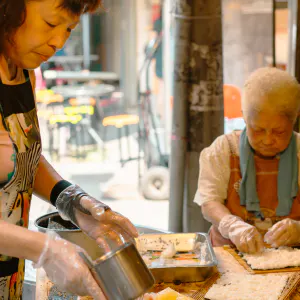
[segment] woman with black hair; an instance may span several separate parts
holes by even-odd
[[[0,300],[21,299],[24,276],[24,258],[33,261],[36,267],[43,267],[49,278],[63,290],[79,295],[90,295],[97,299],[102,299],[103,295],[87,267],[78,254],[82,249],[64,240],[44,234],[27,230],[30,201],[33,193],[42,199],[55,205],[62,216],[77,225],[101,246],[105,248],[105,236],[119,244],[137,236],[137,231],[129,220],[113,211],[107,206],[91,197],[77,186],[64,180],[51,166],[41,154],[41,139],[34,98],[35,77],[32,70],[38,67],[63,47],[71,32],[78,25],[81,14],[94,11],[101,6],[101,0],[2,0],[0,4],[0,158],[1,165],[0,177]]]

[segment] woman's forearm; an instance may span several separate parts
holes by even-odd
[[[0,253],[3,255],[14,257],[27,259],[32,261],[37,262],[43,250],[45,243],[46,239],[46,235],[42,233],[36,232],[31,231],[25,228],[8,223],[4,221],[0,220]]]
[[[38,169],[36,176],[34,187],[34,193],[40,198],[44,200],[49,201],[51,192],[56,183],[63,179],[55,170],[51,165],[44,157],[45,156],[41,156]]]
[[[201,207],[202,213],[205,219],[210,222],[217,227],[218,227],[219,224],[222,218],[227,215],[231,214],[227,207],[221,203],[216,201],[210,201],[201,205]]]

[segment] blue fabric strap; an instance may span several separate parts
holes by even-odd
[[[296,136],[293,134],[288,148],[280,154],[279,170],[278,175],[278,206],[276,210],[276,216],[285,216],[289,215],[293,202],[295,196],[296,198],[298,191],[298,168],[297,149]],[[240,167],[242,176],[242,180],[239,193],[240,197],[240,203],[242,206],[246,206],[247,211],[260,213],[260,202],[257,194],[256,185],[256,171],[254,157],[254,152],[249,143],[245,128],[240,137]]]

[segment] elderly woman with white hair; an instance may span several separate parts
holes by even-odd
[[[242,131],[237,131],[218,137],[211,146],[203,150],[200,156],[200,170],[198,188],[194,201],[201,206],[204,218],[211,222],[210,236],[213,246],[234,245],[242,252],[254,253],[262,250],[265,242],[273,247],[296,244],[300,243],[300,196],[299,183],[300,135],[292,131],[300,109],[300,87],[297,81],[286,72],[273,68],[261,68],[254,72],[245,83],[242,104],[242,110],[247,127]]]

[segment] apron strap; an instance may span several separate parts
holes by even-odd
[[[230,151],[230,154],[234,156],[238,156],[238,150],[237,152],[238,148],[237,150],[238,144],[238,136],[236,134],[232,134],[230,135],[225,135],[226,138],[228,142]]]
[[[5,277],[10,276],[18,272],[19,264],[19,259],[17,258],[12,258],[11,260],[7,261],[0,261],[0,277]]]

